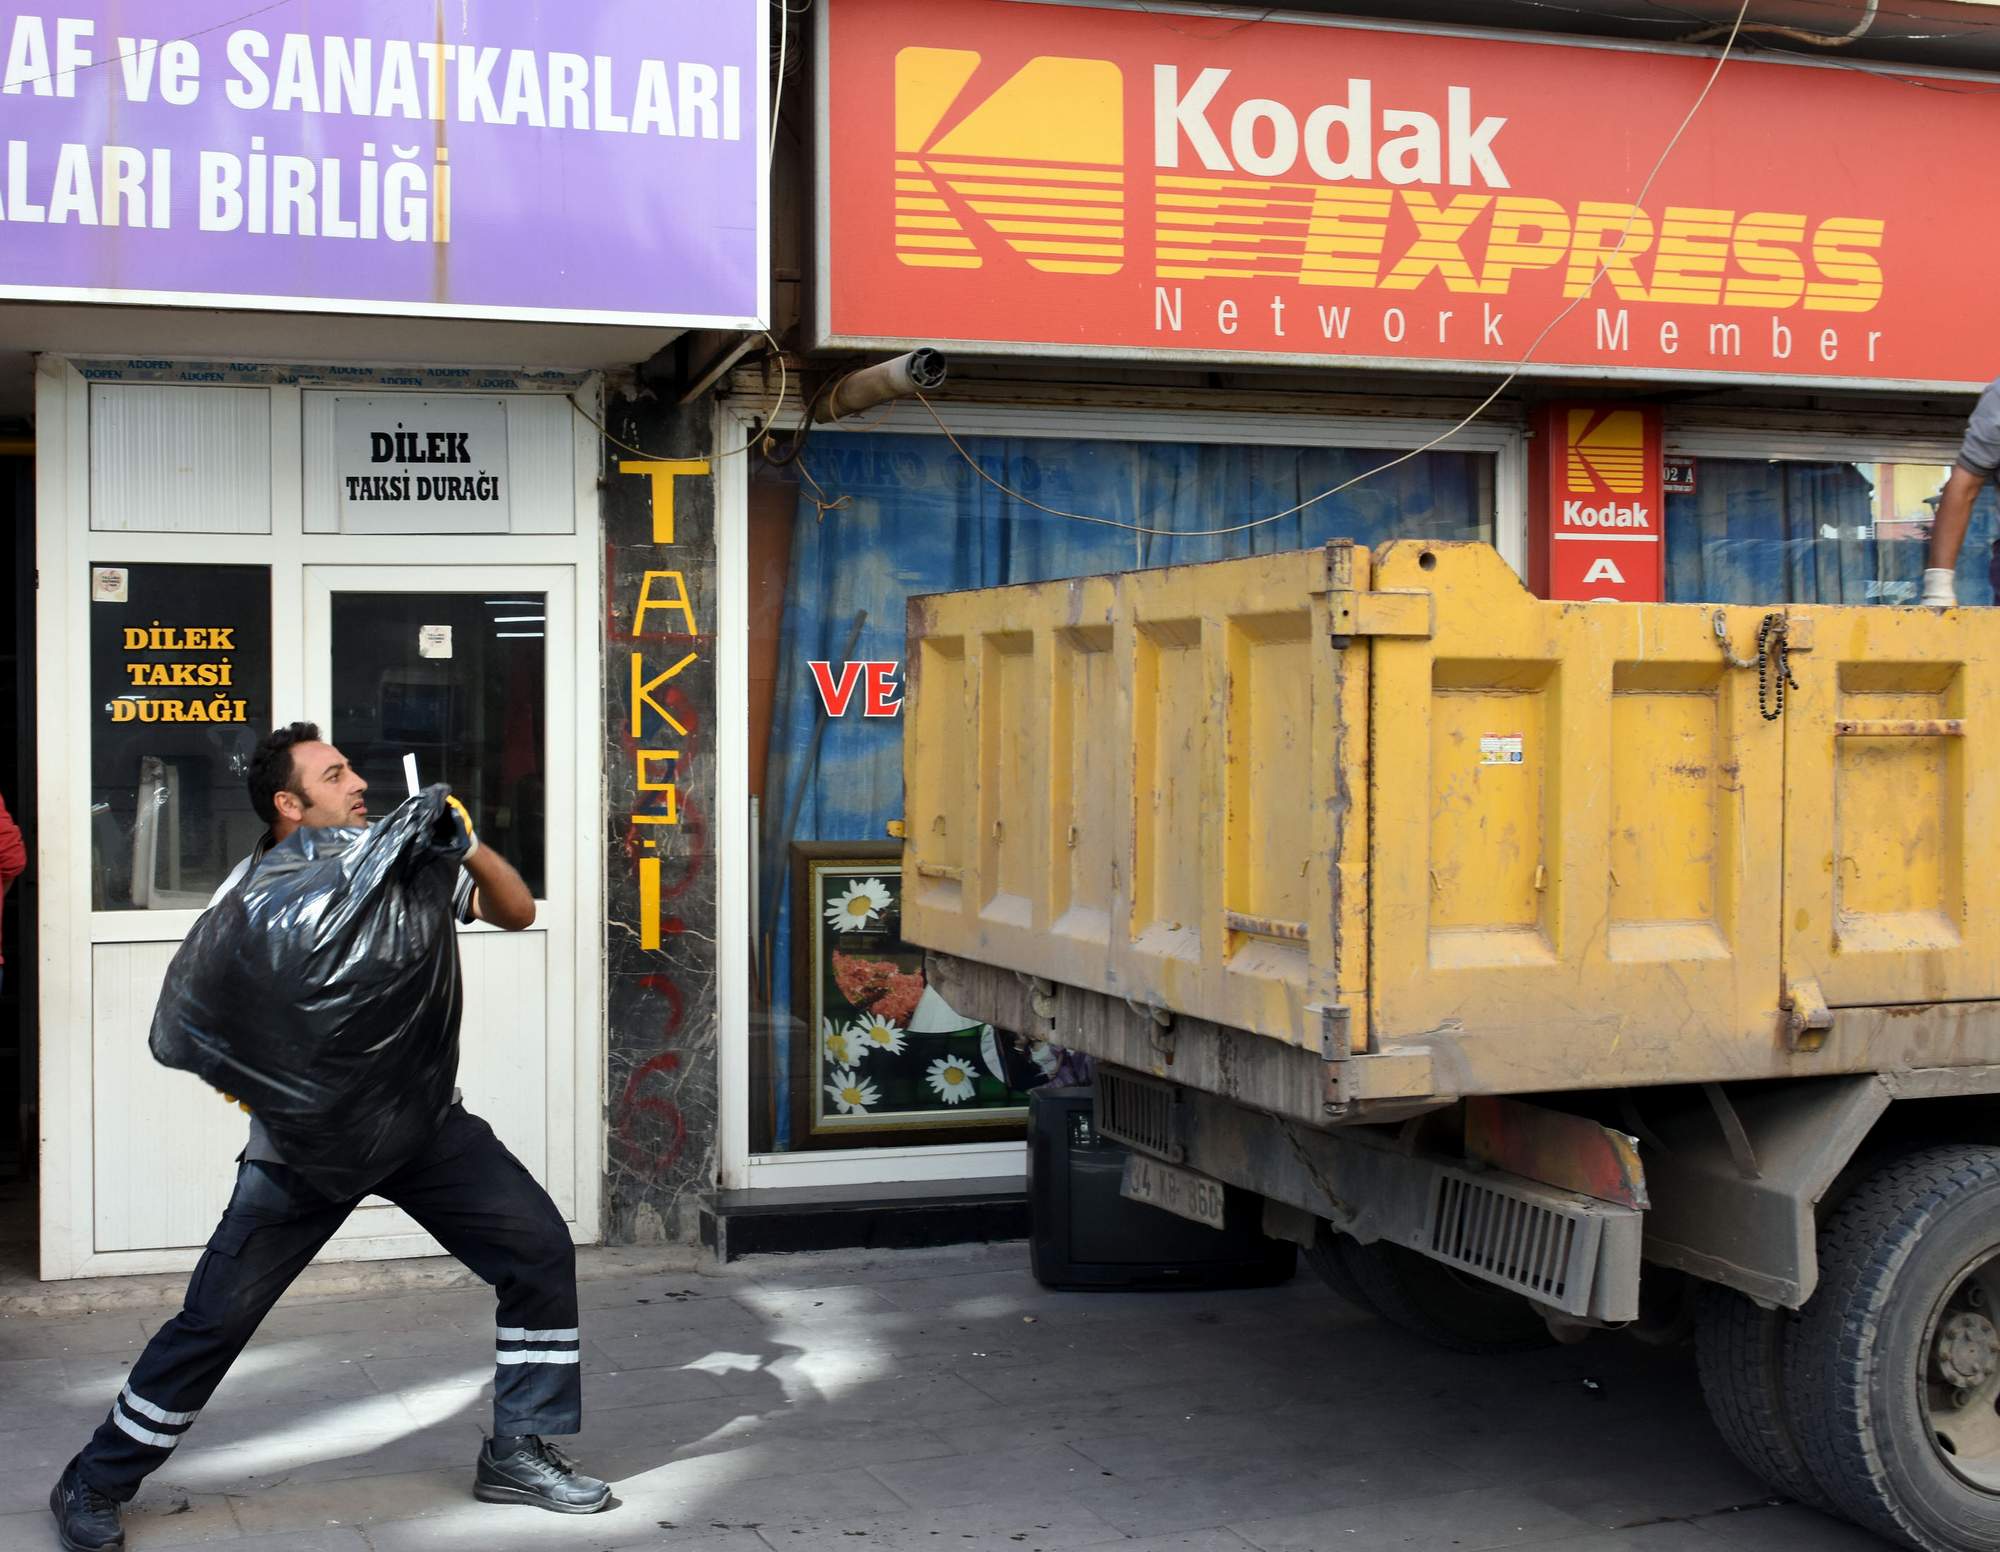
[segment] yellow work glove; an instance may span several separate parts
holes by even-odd
[[[221,1093],[225,1102],[234,1104],[246,1115],[252,1114],[251,1109],[248,1104],[239,1100],[234,1096],[227,1093]]]
[[[445,801],[448,808],[453,812],[465,831],[469,844],[462,861],[468,860],[478,849],[480,844],[470,815],[464,804],[455,796],[448,795]]]

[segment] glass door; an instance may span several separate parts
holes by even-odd
[[[577,803],[575,722],[565,711],[575,680],[572,568],[563,567],[340,566],[306,568],[307,706],[370,787],[370,812],[379,818],[406,799],[405,759],[414,755],[419,785],[445,781],[470,810],[481,841],[519,868],[538,901],[537,921],[525,932],[506,933],[479,923],[461,929],[460,951],[465,997],[459,1078],[467,1107],[485,1119],[574,1220],[579,1160],[575,1136]],[[344,1231],[355,1236],[406,1232],[400,1212],[372,1203]]]

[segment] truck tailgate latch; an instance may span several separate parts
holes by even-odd
[[[1781,1001],[1784,1029],[1789,1048],[1798,1052],[1815,1052],[1822,1048],[1832,1024],[1832,1015],[1815,980],[1803,980],[1787,987]]]

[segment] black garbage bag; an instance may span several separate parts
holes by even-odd
[[[333,1200],[359,1197],[417,1154],[432,1139],[452,1100],[462,1002],[452,906],[458,866],[470,843],[445,805],[448,787],[436,784],[407,800],[371,828],[301,828],[270,849],[248,877],[202,916],[170,964],[149,1037],[153,1057],[241,1099],[257,1114],[286,1163]]]

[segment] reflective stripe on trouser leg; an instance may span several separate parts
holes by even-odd
[[[159,1407],[137,1394],[128,1383],[115,1400],[107,1421],[132,1439],[160,1450],[170,1451],[199,1414],[198,1410],[176,1412]]]
[[[432,1150],[381,1185],[380,1193],[400,1207],[494,1289],[497,1295],[494,1427],[498,1434],[570,1434],[581,1428],[581,1388],[575,1255],[568,1225],[547,1192],[480,1119],[457,1107],[448,1117]]]
[[[237,1190],[190,1281],[182,1309],[156,1333],[132,1367],[109,1412],[73,1463],[86,1482],[118,1501],[132,1498],[147,1475],[163,1464],[193,1424],[273,1303],[345,1218],[350,1207],[300,1192],[293,1178],[258,1165],[245,1165],[239,1174]]]
[[[495,1433],[570,1433],[580,1428],[580,1333],[576,1325],[536,1327],[502,1325],[496,1328]],[[574,1300],[573,1283],[567,1297]]]

